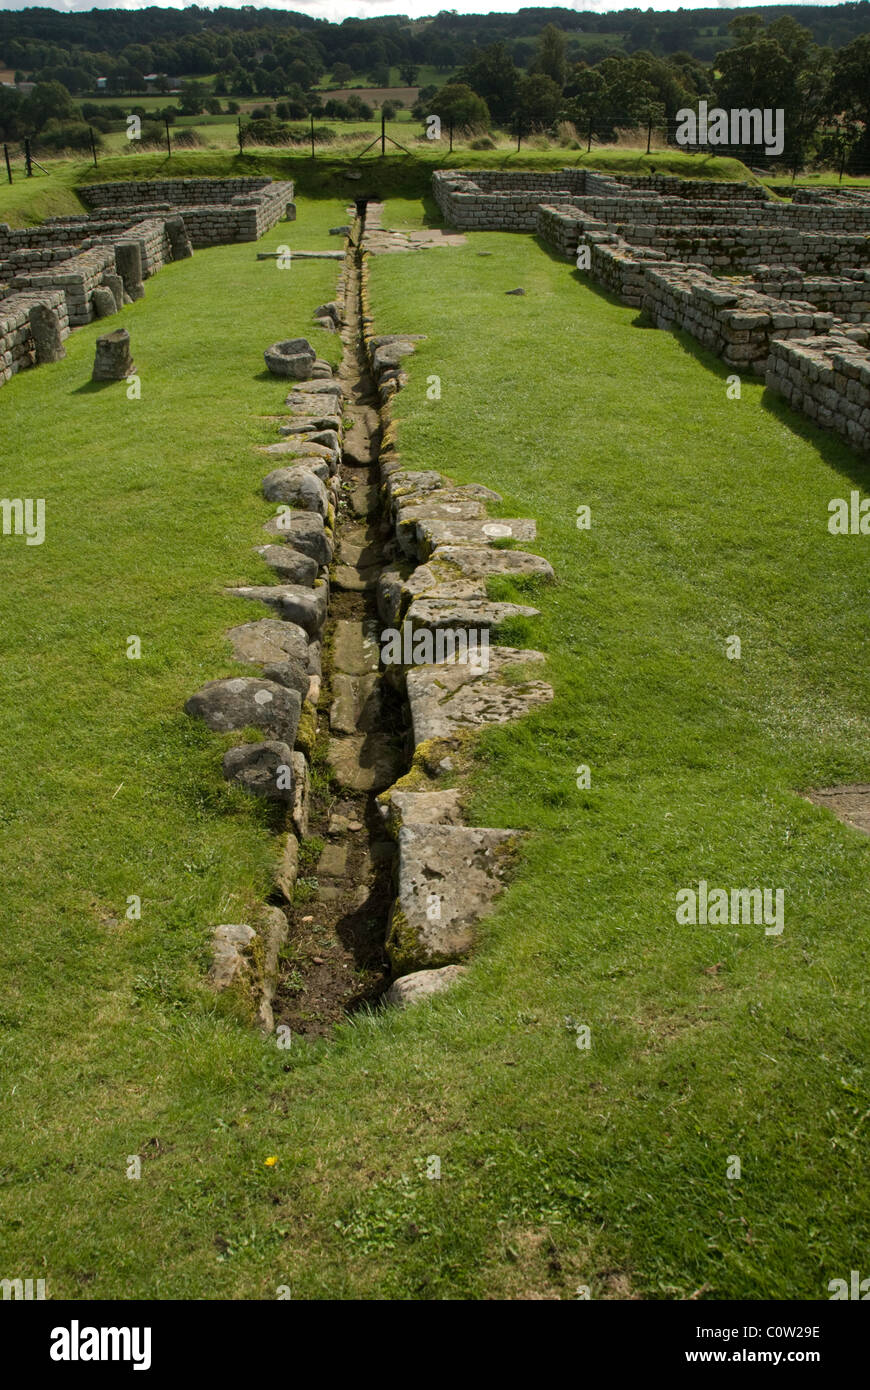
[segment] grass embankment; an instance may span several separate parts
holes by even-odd
[[[172,155],[143,152],[101,159],[96,168],[91,161],[43,162],[50,173],[27,180],[17,171],[14,184],[0,183],[0,219],[21,226],[61,212],[81,210],[74,192],[75,185],[92,182],[175,177],[222,177],[262,174],[295,181],[298,194],[315,198],[399,197],[422,198],[431,194],[431,174],[437,168],[524,169],[556,170],[566,167],[585,167],[627,174],[670,173],[707,179],[759,181],[737,160],[715,157],[690,156],[677,152],[647,155],[636,151],[621,149],[577,153],[570,150],[473,151],[459,148],[449,155],[446,145],[415,148],[412,156],[396,152],[382,156],[375,152],[356,162],[351,153],[321,152],[312,161],[310,154],[255,150],[242,156],[226,151],[180,151]],[[58,207],[40,211],[40,199],[56,198]],[[359,180],[347,179],[348,171],[362,174]]]
[[[32,178],[26,178],[21,164],[13,170],[13,184],[7,182],[5,167],[0,166],[0,221],[15,227],[36,225],[53,216],[80,215],[85,211],[74,190],[86,166],[82,162],[71,160],[45,162],[46,174],[37,168]]]
[[[533,828],[517,881],[482,932],[467,984],[423,1009],[348,1023],[331,1042],[282,1051],[215,1012],[199,987],[211,923],[241,916],[265,884],[272,845],[256,808],[231,797],[220,780],[220,740],[185,719],[181,703],[204,679],[228,673],[223,629],[262,611],[221,596],[222,584],[256,576],[261,502],[253,416],[276,409],[281,387],[259,378],[264,343],[306,330],[312,308],[334,285],[335,266],[296,263],[286,281],[248,245],[200,253],[149,282],[146,300],[125,311],[143,381],[142,401],[87,386],[96,325],[72,335],[67,361],[18,377],[0,392],[8,492],[47,497],[49,534],[42,548],[3,538],[2,921],[4,1123],[2,1137],[3,1276],[45,1276],[50,1297],[272,1297],[287,1284],[295,1297],[573,1297],[582,1282],[597,1296],[827,1297],[826,1281],[858,1265],[868,1229],[860,1168],[865,1119],[867,842],[791,794],[805,784],[869,777],[865,683],[868,637],[862,540],[827,537],[826,501],[868,481],[846,448],[768,408],[757,384],[729,403],[720,366],[671,335],[633,328],[634,313],[596,294],[526,237],[482,233],[461,250],[383,257],[372,270],[378,329],[427,332],[398,405],[405,459],[502,489],[506,509],[533,514],[560,582],[538,593],[542,615],[528,635],[549,653],[556,704],[524,723],[486,735],[474,806],[479,823]],[[786,931],[675,927],[674,890],[698,880],[786,887]],[[309,245],[341,208],[302,206],[295,228],[276,228],[265,244]],[[580,1052],[565,1017],[592,1027],[592,1050]],[[725,637],[742,635],[743,660],[725,660]],[[142,895],[142,922],[124,919],[128,895]],[[592,531],[575,530],[578,504],[592,505]],[[124,657],[129,634],[143,637],[142,662]],[[428,374],[442,376],[442,400],[425,400]],[[592,766],[592,791],[576,790],[578,764]],[[741,1156],[743,1179],[726,1180],[728,1155]],[[125,1176],[130,1154],[144,1156],[140,1181]],[[427,1156],[441,1157],[441,1181],[426,1180]]]

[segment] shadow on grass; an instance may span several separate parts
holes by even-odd
[[[99,381],[89,380],[80,386],[71,391],[70,394],[96,394],[101,392],[107,388],[116,387],[126,387],[126,377],[117,380]]]

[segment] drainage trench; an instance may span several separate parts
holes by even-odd
[[[336,374],[344,392],[341,491],[336,520],[336,552],[332,572],[329,615],[324,633],[324,677],[318,707],[318,735],[313,759],[308,835],[302,844],[294,901],[287,912],[290,928],[284,963],[274,1001],[275,1021],[299,1035],[324,1036],[348,1013],[379,998],[390,981],[385,941],[393,891],[394,840],[388,835],[375,798],[407,769],[407,716],[404,701],[385,681],[379,669],[379,632],[376,597],[378,576],[393,554],[390,527],[380,516],[378,455],[381,428],[375,387],[370,375],[363,338],[360,293],[365,201],[359,200],[344,264],[342,316],[342,360]]]

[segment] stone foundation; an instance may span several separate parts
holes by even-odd
[[[144,282],[172,260],[184,258],[196,247],[256,240],[283,218],[295,216],[292,183],[257,178],[138,181],[88,185],[77,190],[91,210],[88,216],[50,219],[39,227],[14,229],[0,223],[0,386],[18,371],[36,364],[33,337],[27,318],[30,305],[39,301],[58,311],[60,337],[112,309],[102,289],[111,288],[118,308],[118,274],[130,299],[143,297]]]
[[[574,169],[545,176],[531,173],[440,171],[433,176],[433,191],[445,218],[456,226],[536,232],[543,243],[572,261],[582,246],[589,256],[578,268],[626,303],[646,312],[656,326],[686,331],[737,371],[752,370],[811,419],[839,433],[858,449],[868,449],[868,411],[865,376],[870,358],[870,196],[866,190],[801,190],[791,203],[769,200],[761,187],[666,178],[612,178]]]

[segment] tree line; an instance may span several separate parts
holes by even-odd
[[[505,126],[518,132],[550,129],[560,121],[572,121],[580,133],[601,141],[613,140],[620,129],[649,125],[672,133],[680,110],[696,109],[700,101],[725,109],[783,109],[786,140],[781,158],[795,166],[838,159],[854,172],[870,172],[870,33],[864,33],[838,50],[815,43],[810,30],[785,13],[766,23],[759,14],[740,12],[728,22],[732,45],[718,53],[709,67],[685,51],[661,58],[649,51],[609,55],[597,63],[570,62],[565,34],[551,24],[542,29],[528,72],[517,67],[504,43],[496,43],[474,53],[452,81],[437,89],[422,91],[414,114],[423,115],[423,107],[457,127]],[[743,147],[735,147],[734,154],[745,155]]]
[[[16,76],[37,82],[31,94],[0,86],[0,140],[38,134],[45,142],[83,144],[82,111],[73,98],[93,92],[97,75],[106,76],[109,94],[134,96],[145,90],[145,76],[156,73],[151,89],[169,92],[168,73],[181,67],[189,75],[181,90],[181,114],[195,115],[227,98],[268,97],[281,101],[283,118],[369,119],[372,109],[353,93],[343,102],[316,89],[323,76],[342,86],[365,74],[374,85],[388,87],[393,69],[407,86],[415,87],[422,64],[446,71],[447,82],[422,87],[412,113],[421,120],[433,113],[454,127],[485,131],[494,126],[520,133],[548,131],[567,121],[587,140],[612,141],[620,129],[647,125],[673,130],[678,112],[704,101],[725,108],[783,108],[787,141],[782,157],[794,166],[837,159],[856,172],[870,169],[870,2],[799,9],[821,32],[853,34],[842,46],[820,40],[784,6],[766,8],[763,15],[744,11],[618,12],[604,15],[560,9],[519,11],[517,15],[465,16],[443,12],[430,21],[410,21],[396,17],[331,24],[296,14],[254,10],[104,11],[73,15],[40,9],[0,13],[0,56],[5,62],[31,60]],[[710,26],[719,37],[710,62],[685,47],[672,48],[678,34],[699,34]],[[652,38],[650,47],[592,47],[585,39],[617,35]],[[115,52],[87,49],[96,29]],[[506,35],[483,44],[493,32]]]

